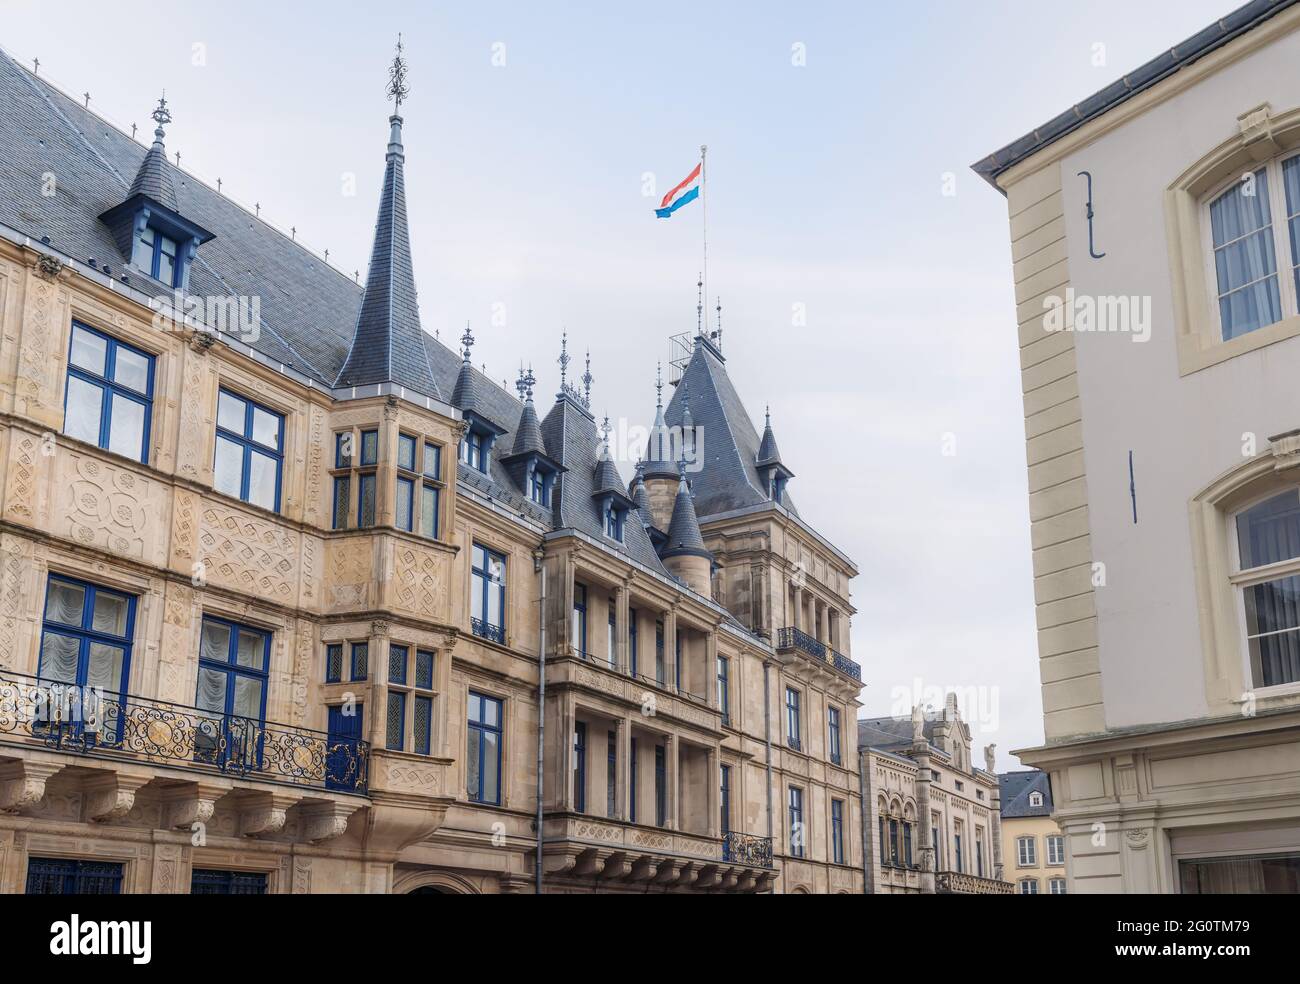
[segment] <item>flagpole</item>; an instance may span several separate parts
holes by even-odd
[[[707,176],[706,161],[707,145],[701,145],[701,188],[702,216],[703,260],[702,267],[703,297],[708,297],[707,282]],[[705,334],[701,325],[700,330],[701,335]]]

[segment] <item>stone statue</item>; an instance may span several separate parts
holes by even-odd
[[[996,744],[989,744],[984,747],[984,755],[986,770],[990,773],[996,774],[995,761],[995,754]]]
[[[913,740],[919,742],[924,741],[924,715],[920,704],[913,706],[912,715]]]

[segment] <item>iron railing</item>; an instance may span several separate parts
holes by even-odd
[[[731,831],[726,831],[723,836],[723,861],[742,864],[749,866],[769,869],[773,868],[772,838]]]
[[[478,618],[471,618],[471,628],[474,635],[502,645],[505,645],[505,634],[503,626],[494,625]]]
[[[777,650],[797,649],[817,660],[830,663],[834,668],[860,682],[862,678],[860,665],[822,643],[807,633],[795,627],[789,626],[779,628],[777,632]]]
[[[60,751],[93,756],[142,759],[187,769],[365,794],[368,780],[368,745],[367,741],[137,696],[114,694],[5,672],[0,674],[0,737],[11,735]]]

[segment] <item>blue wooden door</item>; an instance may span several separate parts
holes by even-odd
[[[365,777],[364,764],[361,759],[360,744],[363,732],[363,705],[358,703],[346,714],[344,705],[329,706],[326,766],[326,784],[328,788],[349,791],[360,791],[364,789]]]

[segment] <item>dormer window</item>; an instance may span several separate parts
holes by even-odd
[[[462,463],[481,471],[485,471],[483,464],[483,452],[482,435],[467,430],[460,447],[461,452],[460,456]]]
[[[1029,801],[1031,807],[1039,807],[1043,806],[1044,800],[1042,793],[1037,791],[1030,792]]]
[[[549,508],[551,503],[551,495],[555,476],[554,472],[534,465],[529,481],[529,494],[532,501],[541,506]]]
[[[131,261],[134,266],[147,273],[154,279],[170,286],[180,286],[177,242],[153,227],[146,224],[136,238]]]
[[[627,509],[612,503],[606,510],[605,523],[605,532],[608,537],[619,542],[623,541],[624,529]]]
[[[462,464],[485,474],[490,474],[491,450],[502,429],[476,414],[466,413],[466,429],[460,443],[459,456]]]

